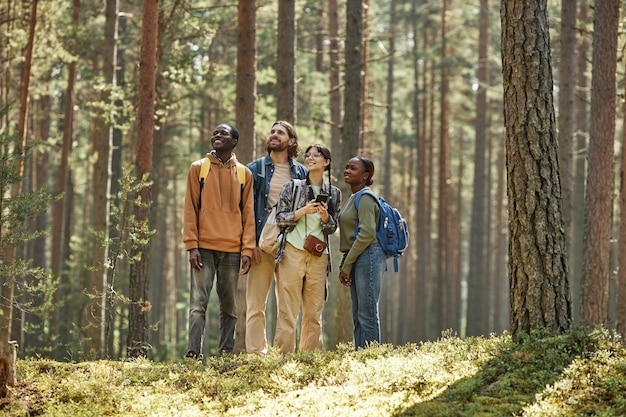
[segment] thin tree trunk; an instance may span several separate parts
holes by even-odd
[[[584,224],[586,168],[589,131],[589,109],[590,95],[588,89],[588,61],[589,43],[586,36],[581,36],[577,46],[577,75],[576,98],[574,107],[575,117],[575,150],[573,162],[573,188],[571,196],[571,224],[579,227],[572,227],[568,255],[572,300],[572,311],[574,323],[580,323],[582,311],[582,271],[584,228],[579,226]],[[587,0],[579,0],[579,25],[583,26],[588,23],[588,11]]]
[[[362,6],[362,80],[361,85],[362,87],[360,105],[361,116],[360,117],[360,126],[359,153],[372,158],[374,153],[369,135],[369,102],[368,98],[369,94],[369,52],[370,48],[369,35],[369,0],[362,0]]]
[[[333,152],[339,155],[341,147],[341,130],[340,126],[342,125],[340,78],[339,28],[337,4],[337,0],[328,0],[328,21],[329,43],[329,63],[330,101],[331,135],[331,144]],[[336,178],[340,178],[340,175],[346,161],[341,158],[333,158],[332,162],[332,171]]]
[[[25,149],[27,142],[27,123],[30,92],[30,85],[34,39],[36,32],[37,14],[38,0],[34,0],[31,5],[29,16],[29,24],[28,39],[24,55],[25,59],[23,66],[21,90],[20,108],[17,126],[17,134],[15,140],[15,146],[23,150]],[[2,287],[2,292],[1,296],[2,304],[0,327],[0,341],[7,342],[11,339],[11,326],[13,319],[13,310],[15,291],[15,279],[20,277],[8,277],[7,282]],[[13,184],[10,196],[15,197],[21,193],[23,188],[23,181],[19,181]],[[10,265],[17,258],[18,250],[16,246],[8,248],[9,254],[7,258]],[[25,161],[22,159],[18,168],[19,175],[23,177]]]
[[[37,351],[49,345],[49,327],[45,317],[38,313],[22,311],[22,317],[20,331],[19,345]],[[51,94],[42,94],[37,103],[38,123],[38,136],[43,142],[50,138],[51,115],[53,114]],[[46,241],[48,237],[44,235],[33,240],[29,245],[32,250],[26,259],[33,259],[33,267],[45,269],[48,267],[47,248]],[[35,180],[35,189],[39,188],[48,181],[48,168],[50,161],[48,152],[43,151],[35,153],[35,172],[33,176]],[[49,213],[40,213],[36,218],[33,225],[33,230],[47,230],[49,223]],[[23,295],[29,298],[25,304],[43,305],[45,297],[41,294],[29,294],[28,292]],[[29,285],[36,285],[40,278],[29,274]],[[25,328],[27,323],[31,331],[27,332]],[[51,75],[47,75],[46,80],[50,81]]]
[[[618,266],[617,285],[616,304],[617,308],[616,315],[616,329],[623,339],[626,335],[626,151],[622,148],[620,172],[619,219],[619,233],[618,240],[619,244],[618,257]],[[622,144],[626,143],[626,116],[622,121]],[[626,103],[622,104],[623,115],[626,115]]]
[[[256,63],[257,59],[256,48],[256,0],[239,0],[238,26],[237,65],[236,123],[242,139],[238,144],[237,151],[238,159],[244,162],[252,161],[254,157],[255,133],[255,123],[254,118],[249,115],[255,114],[256,104]],[[238,320],[236,326],[234,352],[245,352],[246,312],[247,312],[245,291],[248,278],[247,274],[239,277],[237,288],[236,297]]]
[[[103,110],[94,120],[93,142],[93,151],[96,158],[94,165],[92,184],[93,205],[91,209],[93,222],[93,228],[96,233],[101,233],[102,239],[96,239],[93,245],[93,268],[87,289],[93,297],[84,297],[82,330],[84,343],[84,353],[88,358],[103,357],[106,351],[105,338],[106,324],[106,306],[108,286],[108,271],[105,267],[109,258],[111,172],[112,126],[109,122],[111,114]],[[106,83],[110,84],[110,88],[115,85],[115,71],[116,59],[118,0],[107,0],[105,4],[105,22],[102,61],[102,75]],[[108,88],[100,93],[99,100],[110,105],[110,92]],[[61,326],[62,317],[58,321]]]
[[[383,196],[390,201],[391,193],[391,174],[392,170],[391,163],[391,151],[393,140],[393,112],[394,76],[395,50],[395,37],[396,15],[396,0],[390,0],[389,28],[389,51],[390,55],[387,61],[387,78],[386,101],[385,147],[384,160]]]
[[[154,119],[155,109],[156,60],[159,23],[158,18],[159,0],[144,0],[142,11],[142,35],[139,71],[139,90],[137,151],[135,165],[137,178],[141,179],[152,170],[153,139],[155,123]],[[138,259],[131,265],[130,286],[129,329],[127,344],[127,356],[132,357],[147,357],[147,333],[148,329],[147,316],[150,309],[150,302],[147,298],[148,292],[148,263],[149,243],[140,243],[132,250],[134,259]],[[138,199],[142,203],[136,205],[135,214],[136,221],[148,223],[150,210],[149,205],[151,198],[151,186],[145,186],[138,192]],[[146,239],[149,237],[144,235],[139,237]]]
[[[591,114],[588,172],[585,202],[585,215],[584,228],[585,234],[582,273],[582,311],[583,323],[589,327],[608,324],[608,302],[609,264],[614,182],[614,142],[616,111],[616,70],[618,23],[619,19],[619,0],[595,0],[595,6],[592,57]]]
[[[457,185],[455,195],[451,199],[453,204],[450,213],[450,238],[448,244],[450,248],[449,274],[451,284],[449,290],[449,300],[446,314],[449,319],[446,329],[451,329],[459,335],[461,331],[460,324],[460,312],[462,299],[461,294],[462,267],[463,261],[461,243],[463,238],[462,225],[463,200],[462,196],[463,186],[463,174],[465,167],[465,161],[463,149],[464,138],[461,131],[458,141],[459,145],[458,156],[459,160],[457,176]]]
[[[148,249],[149,255],[154,261],[148,263],[148,276],[152,278],[152,285],[148,292],[150,300],[155,300],[148,315],[149,320],[154,323],[158,323],[158,330],[150,333],[149,338],[151,347],[159,357],[163,349],[162,345],[164,333],[165,319],[164,315],[165,307],[163,300],[167,294],[163,292],[167,286],[166,282],[167,270],[167,242],[167,207],[161,195],[167,192],[167,176],[165,164],[157,164],[150,172],[152,181],[151,192],[151,204],[149,217],[150,229],[155,231],[155,235],[166,237],[162,239],[153,239]],[[167,120],[156,118],[153,138],[152,155],[153,161],[162,161],[166,152],[165,145],[170,132]],[[157,45],[163,45],[164,29],[169,22],[162,12],[160,12],[157,34]],[[155,78],[155,94],[164,90],[165,79],[161,72],[157,72]],[[156,68],[163,67],[164,60],[163,56],[166,47],[158,47],[156,55]],[[161,107],[156,100],[155,105],[155,112],[159,113]],[[174,13],[175,5],[170,11],[170,16]]]
[[[420,61],[421,57],[418,48],[418,41],[420,33],[417,25],[418,19],[417,7],[414,1],[411,5],[411,17],[414,42],[413,47],[413,88],[415,92],[413,96],[413,112],[415,120],[415,131],[417,155],[415,178],[417,178],[417,190],[415,194],[415,225],[413,234],[415,243],[416,263],[416,281],[415,290],[412,294],[414,300],[421,300],[413,304],[411,311],[411,317],[419,317],[413,331],[409,333],[409,340],[419,341],[428,339],[428,302],[429,298],[428,293],[429,287],[427,283],[430,278],[429,269],[428,250],[429,234],[425,231],[430,230],[428,223],[428,200],[427,195],[429,179],[428,174],[428,159],[426,141],[426,113],[422,104],[425,100],[420,101],[424,96],[420,91],[420,77],[426,86],[426,63],[423,64],[423,70],[420,74]],[[421,33],[423,40],[423,46],[426,47],[427,32],[425,27]]]
[[[489,9],[488,0],[480,0],[478,59],[478,88],[476,98],[476,107],[473,192],[472,197],[472,212],[469,251],[469,274],[467,279],[468,291],[466,336],[474,336],[486,334],[488,330],[485,314],[489,312],[486,295],[489,287],[484,285],[483,277],[487,276],[484,266],[485,249],[486,199],[486,165],[485,161],[487,132],[487,90],[489,83],[488,59],[489,27]]]
[[[429,178],[426,201],[427,205],[426,222],[427,228],[425,231],[428,241],[427,253],[428,267],[427,275],[429,279],[428,323],[429,339],[434,339],[440,335],[441,325],[439,318],[438,281],[437,270],[438,266],[437,259],[438,254],[436,250],[437,240],[431,238],[431,234],[435,227],[433,216],[434,211],[435,185],[436,187],[435,172],[435,97],[434,92],[436,88],[436,79],[437,77],[435,63],[429,61],[428,75],[425,75],[425,81],[424,86],[428,85],[428,112],[425,116],[428,120],[427,125],[425,122],[425,128],[427,141],[428,163],[428,173],[427,178]],[[425,51],[429,45],[430,39],[436,39],[435,28],[432,28],[433,33],[429,36],[428,32],[431,28],[425,28]]]
[[[559,166],[563,203],[563,216],[566,229],[567,241],[571,242],[572,223],[570,214],[571,210],[572,178],[572,160],[574,129],[574,98],[576,63],[576,30],[577,0],[570,0],[561,2],[561,41],[559,65],[559,109],[558,122],[559,134]]]
[[[0,345],[0,365],[4,368],[2,373],[3,377],[0,381],[0,398],[6,396],[6,387],[17,384],[16,372],[17,343],[11,340],[11,329],[13,321],[13,307],[15,300],[15,279],[22,277],[9,277],[1,288]],[[28,111],[34,39],[36,31],[38,0],[32,0],[29,16],[28,40],[24,56],[25,58],[23,68],[21,91],[20,109],[18,121],[18,128],[15,146],[25,150],[27,139],[26,123]],[[17,259],[18,248],[12,245],[9,249],[10,256],[6,259],[8,266]],[[22,191],[23,179],[13,185],[11,192],[12,198],[20,195]],[[22,176],[24,171],[24,160],[22,159],[18,168],[19,175]],[[4,248],[0,247],[3,255]]]
[[[68,75],[65,93],[63,128],[63,135],[61,147],[60,165],[57,177],[57,194],[62,197],[52,206],[52,226],[51,237],[53,242],[64,242],[60,244],[51,244],[51,271],[60,281],[56,296],[59,307],[59,317],[75,317],[75,304],[71,302],[62,302],[64,297],[71,293],[71,286],[68,275],[64,273],[64,266],[66,258],[65,228],[70,226],[65,224],[66,216],[65,210],[69,208],[67,188],[69,181],[69,175],[68,162],[73,131],[74,99],[74,89],[76,78],[76,60],[68,63]],[[59,338],[57,344],[55,356],[60,359],[65,355],[71,337],[70,320],[59,319],[55,327]],[[80,15],[80,0],[72,0],[72,27],[77,31]],[[73,54],[77,54],[77,45],[71,40],[70,49]]]
[[[332,160],[332,171],[335,178],[340,178],[346,162],[342,153],[342,111],[341,106],[342,100],[340,78],[340,46],[338,12],[337,0],[328,0],[329,62],[329,72],[330,94],[329,100],[331,124],[330,128],[331,136],[331,148],[334,155],[340,155]],[[344,307],[350,304],[349,295],[332,275],[329,283],[332,302],[328,305],[333,307],[328,320],[332,323],[329,327],[330,336],[327,342],[332,346],[352,340],[352,323],[349,311]],[[337,184],[345,194],[349,190],[344,182]],[[336,298],[332,298],[332,294],[336,294]]]
[[[346,17],[346,31],[348,35],[345,40],[345,77],[344,100],[344,111],[342,129],[341,161],[345,164],[351,158],[358,154],[359,148],[361,109],[362,78],[363,56],[362,52],[363,26],[363,4],[361,0],[347,0]],[[339,288],[338,307],[336,314],[337,322],[345,324],[337,326],[337,342],[347,342],[352,340],[352,326],[350,325],[346,328],[350,315],[350,298],[349,291],[345,288]]]
[[[277,41],[277,59],[276,63],[277,89],[277,120],[285,120],[296,125],[296,108],[295,93],[296,89],[295,82],[295,0],[279,0],[278,5],[279,9]]]
[[[497,158],[497,183],[495,197],[495,213],[494,246],[493,269],[495,300],[494,310],[496,318],[495,317],[494,331],[501,332],[509,328],[509,305],[507,281],[506,254],[506,223],[507,211],[505,207],[506,174],[505,161],[505,143],[500,143],[498,147]]]
[[[450,300],[450,291],[452,284],[450,273],[451,254],[449,238],[450,228],[450,206],[451,202],[450,193],[450,182],[451,176],[450,167],[449,122],[449,99],[448,94],[449,90],[448,67],[445,63],[447,55],[447,42],[448,30],[447,13],[449,9],[449,0],[443,0],[441,15],[441,62],[445,62],[440,68],[440,120],[439,143],[438,199],[437,220],[438,235],[437,252],[437,306],[439,330],[448,330],[451,320],[447,313],[447,305]]]
[[[257,29],[256,18],[256,0],[239,0],[238,13],[237,70],[236,97],[236,126],[240,133],[240,140],[237,145],[236,152],[238,159],[242,162],[249,162],[254,158],[255,132],[255,118],[250,116],[256,113],[256,95],[257,83],[256,79],[257,59],[256,33]],[[282,58],[280,48],[278,57]],[[283,80],[278,80],[280,85]],[[243,321],[245,325],[245,314]]]
[[[415,176],[417,183],[417,187],[415,195],[415,230],[412,234],[413,243],[411,252],[415,253],[416,264],[415,269],[415,289],[408,295],[414,300],[420,300],[420,302],[413,302],[409,304],[408,316],[417,318],[416,323],[409,329],[406,340],[419,341],[427,339],[426,323],[427,311],[427,288],[426,284],[427,278],[427,245],[428,237],[424,231],[427,230],[426,207],[427,164],[425,134],[423,127],[424,113],[420,102],[424,96],[420,88],[420,79],[425,73],[420,73],[420,55],[417,42],[419,38],[418,17],[415,2],[411,3],[411,20],[413,36],[415,40],[413,44],[413,87],[414,91],[413,103],[414,132],[416,141]]]
[[[345,67],[344,110],[342,137],[342,159],[344,163],[354,156],[358,154],[361,122],[361,97],[363,80],[362,76],[363,62],[362,42],[363,38],[363,5],[362,0],[347,0],[346,23],[346,31],[348,35],[345,40]]]
[[[325,71],[324,64],[324,44],[327,38],[326,37],[324,22],[326,22],[326,12],[321,2],[315,6],[317,7],[318,19],[316,24],[315,43],[315,68],[316,72],[322,73]]]

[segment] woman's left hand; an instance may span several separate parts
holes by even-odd
[[[339,280],[342,285],[349,287],[351,282],[351,280],[350,275],[342,271],[340,271],[339,274]]]

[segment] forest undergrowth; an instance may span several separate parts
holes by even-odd
[[[17,359],[18,384],[10,390],[9,397],[0,401],[0,415],[13,416],[289,416],[626,416],[626,349],[605,330],[590,332],[578,329],[558,336],[537,332],[513,340],[509,334],[482,337],[460,338],[448,331],[437,341],[402,346],[382,345],[354,352],[351,345],[341,344],[335,350],[283,355],[273,350],[265,356],[243,354],[205,358],[205,364],[186,359],[165,362],[153,362],[145,359],[122,361],[101,361],[66,363],[37,358]]]

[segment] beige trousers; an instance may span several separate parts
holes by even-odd
[[[274,278],[276,264],[273,256],[261,251],[261,262],[258,264],[252,264],[247,276],[246,299],[246,329],[245,340],[247,353],[265,354],[268,350],[268,346],[266,332],[266,313],[267,301],[271,283]]]
[[[302,327],[299,350],[304,351],[323,348],[322,331],[322,314],[326,298],[327,270],[328,256],[324,254],[320,257],[315,256],[304,250],[299,250],[287,242],[282,260],[278,265],[276,274],[277,316],[276,333],[274,343],[282,353],[295,352],[297,319],[302,307]]]

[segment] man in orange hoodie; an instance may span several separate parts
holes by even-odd
[[[220,306],[219,342],[218,353],[232,353],[237,319],[235,299],[238,276],[248,273],[251,263],[251,255],[256,246],[252,173],[245,167],[245,180],[243,185],[238,178],[236,157],[233,151],[238,142],[239,132],[231,125],[223,123],[216,127],[211,137],[212,151],[206,155],[211,165],[202,187],[199,178],[203,160],[193,161],[188,173],[184,210],[183,241],[188,252],[191,269],[189,320],[189,339],[186,357],[202,360],[207,307],[211,290],[216,277],[216,289]]]

